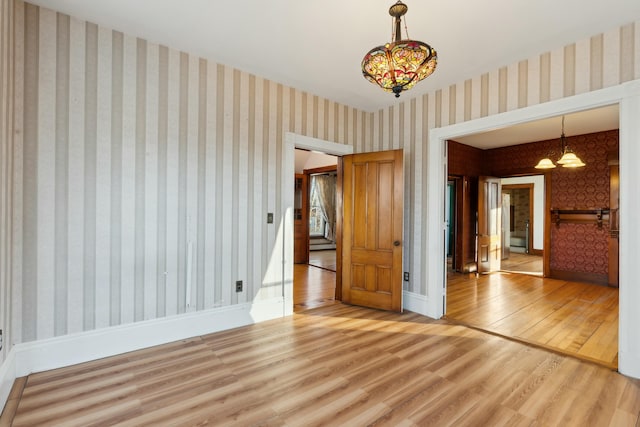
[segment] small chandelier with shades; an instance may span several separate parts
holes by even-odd
[[[362,71],[365,78],[371,82],[380,86],[383,90],[394,93],[395,97],[399,97],[401,92],[410,89],[418,82],[432,74],[435,70],[437,63],[437,55],[435,49],[425,43],[409,39],[405,20],[405,28],[406,38],[401,40],[401,18],[406,14],[408,7],[400,1],[390,7],[389,12],[393,19],[392,42],[372,49],[366,54],[362,62]]]
[[[566,141],[564,130],[564,121],[565,117],[563,115],[562,120],[562,131],[560,140],[561,142],[561,157],[556,163],[566,168],[576,168],[585,166],[585,164],[569,147]],[[541,159],[535,167],[537,169],[549,169],[557,167],[550,158],[546,156],[546,158]]]

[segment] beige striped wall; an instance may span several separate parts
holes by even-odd
[[[282,182],[291,178],[281,176],[284,133],[288,131],[353,146],[355,152],[405,148],[405,270],[412,272],[407,290],[426,295],[425,272],[420,264],[426,244],[426,215],[433,214],[426,205],[426,144],[429,129],[519,108],[640,78],[640,32],[638,22],[523,61],[411,100],[409,91],[397,105],[370,114],[181,52],[15,0],[16,26],[16,158],[15,207],[21,232],[13,236],[18,250],[13,307],[15,342],[26,341],[281,295],[268,273],[278,229],[264,222],[267,211],[281,218]],[[244,280],[247,291],[239,295],[233,291],[235,280]]]
[[[13,259],[12,255],[13,235],[13,196],[12,192],[13,154],[13,71],[12,65],[13,61],[13,1],[1,0],[0,5],[0,328],[4,344],[0,356],[0,364],[4,360],[10,346],[12,325],[11,320],[11,312],[12,291],[11,280]]]
[[[281,218],[282,182],[293,178],[281,176],[285,131],[362,147],[362,112],[222,65],[25,3],[16,2],[18,57],[16,61],[16,127],[20,131],[16,158],[21,159],[16,186],[23,227],[16,239],[21,256],[19,293],[16,297],[17,343],[142,320],[281,296],[281,286],[268,271],[273,260],[279,224],[266,225],[267,211]],[[245,293],[235,293],[235,280],[244,280]]]

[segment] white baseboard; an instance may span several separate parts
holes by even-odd
[[[242,304],[207,310],[101,329],[15,345],[10,350],[0,368],[0,409],[5,406],[15,379],[34,373],[86,362],[179,340],[244,326],[263,321],[283,317],[292,313],[292,309],[286,309],[282,298],[259,302]]]
[[[278,318],[292,314],[292,303],[278,298],[262,302],[241,304],[146,321],[111,327],[14,345],[0,367],[0,407],[4,407],[15,379],[30,374],[86,362],[162,344],[248,325],[262,321]],[[428,308],[427,297],[411,292],[403,291],[403,308],[424,315]]]
[[[620,349],[618,357],[618,372],[626,376],[632,377],[640,380],[640,357],[636,354],[631,354],[630,352]]]
[[[428,303],[428,297],[423,295],[407,291],[403,291],[403,309],[405,309],[422,315],[429,316]]]
[[[13,349],[11,349],[6,356],[5,360],[0,366],[0,407],[4,408],[15,380],[18,376],[16,374],[15,353]]]
[[[90,331],[15,345],[10,352],[11,360],[7,359],[0,368],[0,405],[6,404],[5,383],[12,384],[15,378],[30,374],[99,359],[149,347],[247,325],[262,321],[283,317],[289,310],[284,309],[282,297],[262,302],[241,304],[140,322]]]

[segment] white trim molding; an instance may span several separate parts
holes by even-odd
[[[13,348],[6,354],[6,358],[0,366],[0,407],[4,407],[7,401],[15,380],[18,376],[16,374],[15,352]]]
[[[247,303],[128,324],[31,342],[17,344],[12,348],[4,362],[0,367],[0,408],[5,405],[15,379],[30,374],[86,362],[180,340],[213,333],[277,318],[283,317],[285,302],[281,297],[270,300],[252,303]]]
[[[294,224],[293,215],[294,193],[293,179],[295,174],[295,149],[298,148],[338,156],[352,154],[354,149],[353,146],[341,144],[301,135],[289,132],[286,132],[283,156],[283,186],[281,206],[282,212],[286,212],[284,227],[287,231],[283,240],[283,247],[282,251],[283,261],[283,266],[282,279],[284,286],[283,290],[286,300],[285,309],[287,314],[293,314],[293,275],[294,265],[293,261],[294,253]],[[290,181],[286,179],[290,176]]]
[[[426,296],[405,290],[403,293],[403,310],[407,310],[415,313],[427,316],[428,308],[428,299]]]
[[[618,104],[620,109],[620,235],[619,338],[619,372],[640,379],[640,327],[640,311],[636,310],[640,303],[640,287],[635,284],[635,262],[640,254],[640,248],[634,243],[640,241],[640,228],[631,213],[640,209],[640,188],[637,184],[640,179],[640,170],[631,165],[640,160],[640,149],[637,143],[640,138],[640,122],[636,119],[640,113],[640,79],[615,86],[465,122],[431,130],[428,143],[429,162],[427,170],[427,205],[429,209],[427,217],[427,250],[423,255],[423,261],[427,269],[426,285],[429,301],[433,304],[426,315],[438,319],[444,315],[444,304],[435,302],[444,302],[446,280],[444,273],[444,239],[442,232],[444,224],[444,178],[447,174],[445,141],[455,138],[537,120],[614,104]]]
[[[640,120],[640,81],[636,81],[637,84],[629,87],[620,103],[620,184],[619,265],[619,334],[618,365],[620,373],[637,378],[640,378],[640,311],[640,287],[637,282],[636,263],[640,254],[640,226],[634,214],[640,209],[640,170],[636,165],[640,159]]]
[[[285,140],[288,145],[294,148],[304,149],[337,156],[353,154],[354,148],[350,145],[341,144],[320,139],[288,132],[285,135]],[[295,165],[292,165],[294,172],[295,174]]]

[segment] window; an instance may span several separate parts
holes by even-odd
[[[315,237],[319,236],[324,237],[326,229],[326,222],[320,206],[316,189],[315,180],[313,176],[311,179],[310,205],[309,224],[309,232],[310,236]]]

